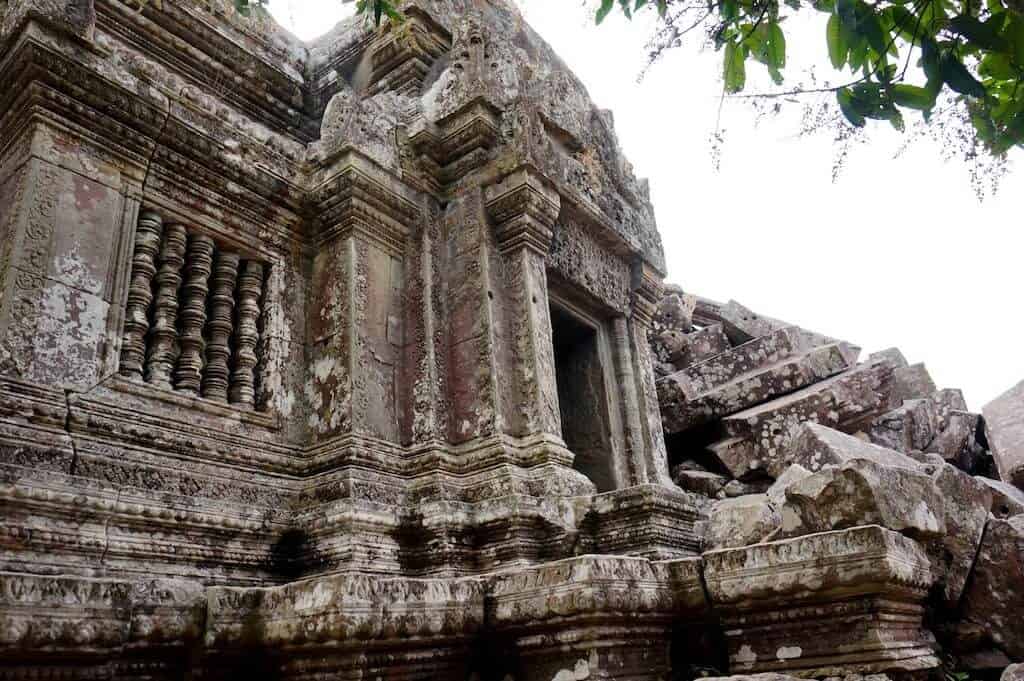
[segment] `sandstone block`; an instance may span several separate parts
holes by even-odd
[[[991,490],[979,480],[948,464],[944,464],[932,475],[942,499],[941,510],[946,531],[937,544],[942,548],[933,552],[933,565],[943,570],[943,593],[947,608],[956,609],[978,551],[989,515],[993,497]]]
[[[762,493],[717,501],[710,507],[705,544],[706,549],[732,548],[758,543],[773,534],[781,525],[781,518],[778,512],[772,507],[767,496]]]
[[[990,511],[997,518],[1004,519],[1024,513],[1024,492],[1018,488],[1005,482],[981,476],[976,476],[977,480],[988,487],[992,495],[992,505]]]
[[[875,419],[869,428],[868,435],[872,442],[883,447],[903,452],[922,451],[931,443],[938,428],[938,415],[936,406],[930,399],[915,399],[905,401],[902,406]]]
[[[891,384],[894,370],[906,362],[896,350],[873,354],[865,364],[782,397],[724,418],[722,422],[727,438],[711,448],[733,477],[740,477],[751,470],[763,470],[776,477],[793,461],[786,452],[803,424],[813,422],[848,432],[857,432],[877,416],[899,406],[893,402]]]
[[[1024,380],[1013,388],[985,406],[983,410],[987,438],[1001,478],[1005,481],[1024,489]]]
[[[936,483],[922,471],[900,466],[888,466],[868,459],[854,458],[837,467],[828,467],[790,486],[786,492],[786,502],[780,510],[782,517],[782,536],[796,536],[866,525],[876,524],[891,530],[926,539],[941,538],[946,529],[943,511],[943,501]]]
[[[963,608],[964,618],[984,628],[993,642],[1012,659],[1024,659],[1024,596],[1024,515],[1018,515],[1008,519],[991,519],[988,524],[983,541],[974,566],[970,583],[964,595]]]
[[[724,622],[731,670],[738,673],[776,672],[805,677],[838,676],[931,669],[939,664],[934,652],[934,637],[922,626],[923,602],[933,579],[927,555],[913,540],[875,525],[738,548],[704,553],[705,579],[711,601]]]

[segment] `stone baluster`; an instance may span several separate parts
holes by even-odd
[[[234,326],[235,287],[238,276],[240,257],[233,253],[217,252],[210,289],[211,296],[209,309],[208,334],[209,341],[206,350],[207,363],[202,386],[204,398],[213,400],[227,402],[230,376],[229,363],[231,352],[230,341]]]
[[[238,306],[234,361],[231,375],[230,402],[251,408],[255,406],[255,369],[257,362],[256,350],[259,339],[257,322],[260,314],[260,299],[263,285],[264,269],[262,264],[252,261],[247,261],[242,269],[238,283]]]
[[[171,224],[166,227],[160,257],[160,267],[156,277],[157,290],[154,311],[154,319],[146,367],[146,381],[159,387],[170,388],[177,351],[178,290],[181,284],[187,238],[187,233],[183,225]]]
[[[186,258],[186,268],[180,312],[179,311],[181,332],[179,340],[180,352],[174,376],[176,389],[198,394],[201,384],[205,343],[203,335],[203,331],[206,321],[206,300],[215,242],[207,236],[195,235],[190,238]]]
[[[162,218],[152,211],[144,211],[140,216],[136,232],[130,285],[128,291],[120,369],[120,373],[127,377],[141,379],[146,355],[146,336],[149,326],[148,311],[153,298],[152,281],[156,271],[156,257],[160,244],[162,229]]]

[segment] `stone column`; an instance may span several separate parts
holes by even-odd
[[[516,359],[515,382],[517,413],[509,416],[520,421],[516,425],[517,435],[549,434],[561,439],[561,424],[559,412],[545,263],[551,244],[554,226],[560,212],[560,198],[557,192],[541,175],[531,168],[522,168],[500,182],[484,189],[487,212],[494,223],[497,240],[504,259],[506,294],[510,301],[511,336]]]
[[[672,484],[668,469],[667,455],[648,336],[656,309],[663,292],[662,275],[645,262],[639,261],[634,265],[633,278],[633,310],[629,322],[632,356],[639,412],[644,433],[645,447],[642,461],[646,482],[668,485]]]
[[[180,346],[181,350],[174,375],[176,388],[198,395],[202,380],[203,358],[205,343],[203,332],[206,321],[206,300],[214,250],[214,241],[205,235],[195,235],[190,238],[186,258],[186,271],[180,312],[181,324]]]
[[[257,361],[256,349],[259,341],[258,321],[260,312],[260,297],[262,292],[264,273],[263,264],[248,260],[242,269],[238,284],[238,299],[234,365],[231,375],[230,402],[251,408],[255,406],[254,371]]]
[[[202,385],[204,398],[223,402],[227,402],[230,375],[229,360],[231,353],[230,341],[234,325],[234,291],[237,280],[240,259],[238,255],[233,253],[218,252],[211,280],[208,331],[209,341],[206,350],[207,363]]]
[[[159,387],[171,388],[171,375],[174,368],[177,352],[178,291],[182,280],[181,271],[184,263],[187,235],[185,228],[179,224],[169,224],[165,230],[163,243],[160,255],[160,268],[156,277],[157,291],[155,305],[154,320],[146,368],[146,381]]]
[[[149,329],[149,307],[153,300],[152,281],[156,271],[156,256],[159,248],[163,226],[161,217],[154,212],[145,211],[140,216],[136,232],[130,285],[128,290],[120,370],[122,375],[132,378],[141,379],[146,355],[146,336]]]

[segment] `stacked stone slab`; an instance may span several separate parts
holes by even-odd
[[[858,363],[859,347],[756,314],[733,300],[725,305],[695,297],[692,317],[680,325],[670,313],[684,294],[677,290],[667,292],[662,304],[660,333],[652,337],[652,353],[670,360],[659,365],[658,391],[665,431],[678,445],[672,455],[674,480],[686,489],[702,493],[722,482],[714,495],[751,491],[748,486],[726,484],[731,480],[777,479],[791,462],[785,456],[802,423],[813,421],[919,458],[933,453],[969,472],[987,470],[988,453],[979,439],[981,416],[969,412],[959,390],[937,390],[923,365],[909,365],[897,349],[877,353]],[[722,329],[719,338],[726,341],[703,353],[665,353],[667,339],[678,339],[679,347],[689,347],[690,339],[706,348],[698,335],[709,329]]]

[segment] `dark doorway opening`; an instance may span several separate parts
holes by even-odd
[[[587,476],[596,486],[599,492],[609,491],[616,488],[613,466],[612,431],[609,421],[608,398],[601,355],[598,329],[558,306],[552,305],[551,313],[556,376],[563,437],[568,447],[575,455],[574,468]]]

